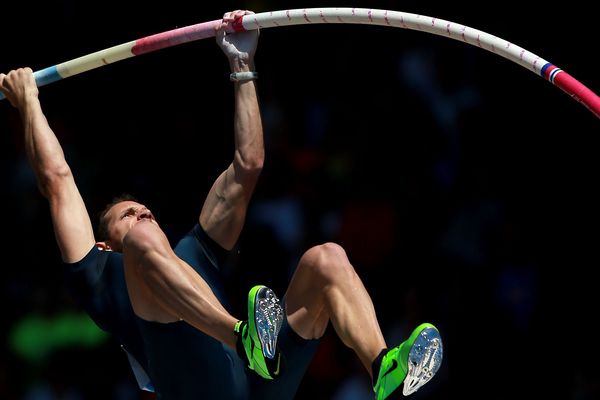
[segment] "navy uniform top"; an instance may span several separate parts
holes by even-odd
[[[67,289],[74,299],[101,329],[113,335],[126,352],[139,387],[144,390],[153,391],[153,387],[147,375],[148,365],[146,354],[127,291],[123,268],[122,253],[103,251],[94,246],[82,260],[76,263],[66,265],[65,273]]]
[[[189,325],[183,321],[166,324],[145,321],[135,316],[128,296],[123,267],[122,253],[100,250],[95,245],[81,261],[67,265],[66,272],[67,287],[71,295],[101,329],[113,335],[126,352],[140,389],[157,392],[158,398],[173,399],[201,398],[207,395],[217,395],[221,398],[244,398],[247,384],[243,363],[232,349]],[[218,299],[227,307],[220,270],[229,252],[217,245],[197,223],[179,242],[175,248],[176,254],[192,266],[211,287]]]

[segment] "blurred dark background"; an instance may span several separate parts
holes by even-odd
[[[430,321],[440,328],[445,348],[442,370],[413,399],[600,399],[599,351],[594,327],[598,322],[598,203],[597,185],[600,121],[587,109],[541,77],[505,58],[459,41],[417,31],[360,25],[326,24],[262,29],[256,61],[268,157],[231,270],[234,302],[241,311],[248,286],[261,281],[282,294],[298,257],[311,245],[333,240],[343,245],[372,296],[385,335],[391,346],[401,342],[419,322]],[[149,205],[174,242],[193,225],[211,183],[233,157],[233,90],[226,58],[211,38],[124,60],[39,88],[47,118],[61,141],[91,215],[95,216],[114,195],[128,191]],[[123,351],[88,320],[66,294],[46,201],[37,190],[32,171],[25,160],[18,114],[6,100],[0,103],[0,150],[5,258],[0,289],[3,323],[0,356],[0,398],[30,400],[141,399]],[[152,7],[141,1],[92,3],[60,0],[53,2],[3,3],[0,9],[0,71],[26,66],[38,70],[122,43],[175,28],[221,18],[224,12],[245,7],[256,12],[327,6],[377,8],[431,16],[466,25],[508,40],[560,67],[598,94],[599,90],[597,41],[598,31],[591,2],[572,1],[559,10],[512,1],[498,5],[378,1],[301,1],[175,2]],[[330,328],[298,394],[297,399],[372,399],[368,376]]]

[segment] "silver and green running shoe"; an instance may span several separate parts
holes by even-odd
[[[398,346],[391,349],[384,355],[374,389],[377,400],[382,400],[388,398],[404,381],[403,394],[407,396],[415,392],[432,379],[441,366],[443,355],[443,345],[438,329],[430,323],[423,323],[414,330],[408,339]]]
[[[242,339],[238,341],[238,353],[245,356],[248,368],[254,371],[262,377],[270,380],[279,376],[281,372],[281,355],[277,346],[277,338],[283,322],[283,310],[278,299],[272,290],[263,285],[256,285],[250,291],[248,297],[248,321],[238,321],[234,328],[234,333]]]

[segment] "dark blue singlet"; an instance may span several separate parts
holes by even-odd
[[[156,389],[158,399],[175,400],[222,399],[292,399],[317,349],[318,340],[305,340],[298,336],[285,321],[280,333],[278,343],[284,356],[284,371],[281,377],[273,381],[267,381],[247,369],[234,350],[189,325],[183,321],[167,324],[146,321],[136,317],[129,302],[120,253],[101,251],[94,247],[80,262],[67,265],[67,285],[74,298],[102,329],[114,335],[128,353],[140,388]],[[192,230],[180,240],[175,249],[176,254],[194,268],[208,284],[226,309],[231,309],[225,295],[224,282],[220,269],[229,253],[207,236],[197,223]],[[152,383],[144,382],[144,373],[135,369],[136,362],[151,377]]]

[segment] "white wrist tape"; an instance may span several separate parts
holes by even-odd
[[[258,73],[255,71],[247,71],[245,72],[235,72],[230,74],[230,80],[234,82],[239,82],[244,81],[253,80],[258,78]]]

